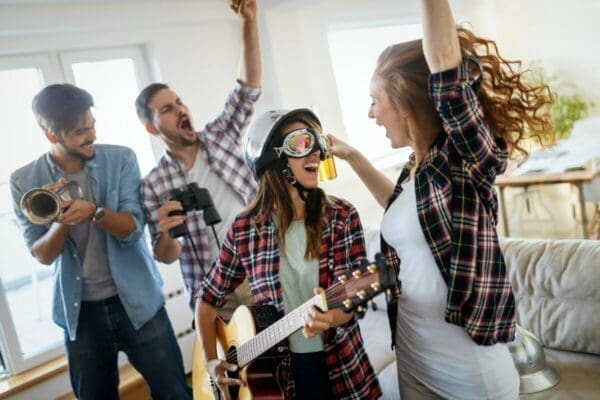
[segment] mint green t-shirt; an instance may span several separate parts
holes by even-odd
[[[281,248],[280,255],[280,280],[282,285],[285,313],[290,312],[314,296],[313,289],[318,287],[319,265],[319,259],[306,260],[304,256],[306,248],[306,233],[304,221],[293,221],[285,235],[285,248]],[[310,339],[305,338],[300,329],[289,337],[290,350],[295,353],[305,353],[323,351],[323,343],[322,334]]]

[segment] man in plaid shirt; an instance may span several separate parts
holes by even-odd
[[[241,138],[254,110],[254,105],[260,95],[261,75],[261,58],[256,18],[257,10],[256,0],[240,0],[229,3],[232,10],[241,17],[242,50],[238,83],[230,94],[220,115],[198,132],[194,130],[188,108],[176,94],[167,85],[156,83],[146,86],[136,100],[136,109],[139,117],[149,133],[161,139],[166,147],[166,152],[157,165],[144,179],[140,189],[143,208],[149,226],[155,258],[167,264],[179,259],[188,297],[192,308],[194,295],[199,288],[205,269],[209,268],[218,253],[218,243],[222,241],[235,216],[255,194],[256,185],[241,153]],[[218,242],[204,222],[202,211],[190,212],[186,215],[168,215],[174,211],[183,209],[179,201],[168,200],[170,191],[174,189],[184,189],[191,182],[207,188],[221,217],[222,221],[215,226]],[[247,303],[251,297],[246,284],[235,295],[234,303]],[[186,236],[176,239],[169,235],[169,229],[183,225],[187,231]]]

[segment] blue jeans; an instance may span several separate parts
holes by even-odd
[[[117,363],[119,350],[125,352],[132,366],[141,373],[149,387],[153,399],[158,400],[178,399],[192,399],[192,393],[186,381],[181,352],[179,348],[171,325],[164,307],[159,310],[155,316],[138,330],[135,330],[118,297],[118,296],[99,301],[82,302],[75,341],[70,341],[65,331],[65,346],[67,351],[71,384],[76,397],[81,400],[118,400],[119,373]]]

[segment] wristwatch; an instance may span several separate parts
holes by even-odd
[[[91,221],[94,223],[98,223],[99,222],[103,219],[105,215],[104,208],[100,206],[97,206],[96,210],[93,216]]]

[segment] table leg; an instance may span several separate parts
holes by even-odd
[[[588,224],[589,222],[587,216],[585,205],[585,201],[582,183],[577,183],[579,184],[576,184],[579,194],[579,199],[581,211],[582,224],[583,236],[584,240],[589,238],[588,231]]]
[[[501,186],[500,189],[501,210],[501,212],[504,229],[504,233],[506,237],[509,237],[509,230],[507,214],[506,209],[506,203],[505,199],[504,192],[505,187]]]

